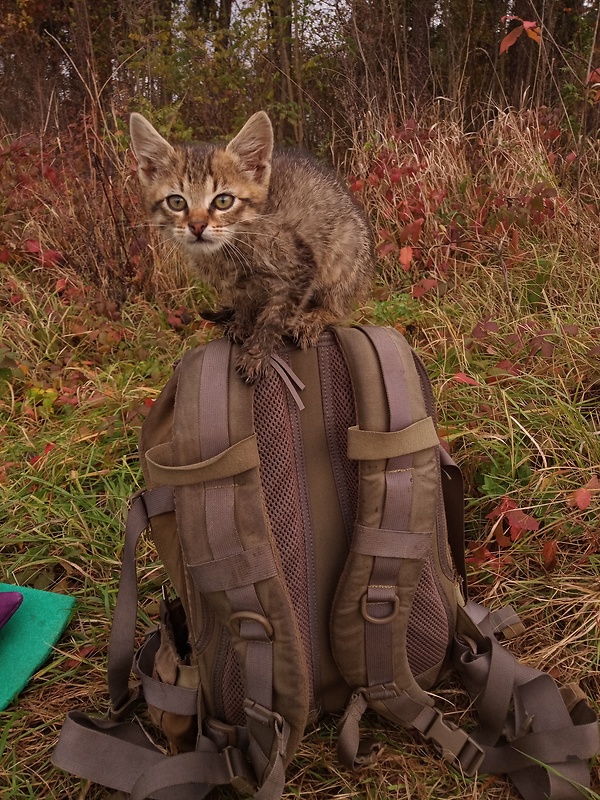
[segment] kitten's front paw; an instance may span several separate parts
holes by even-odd
[[[261,353],[255,350],[249,350],[241,353],[236,362],[236,369],[247,384],[252,384],[261,378],[269,375],[272,369],[270,362],[270,354]]]
[[[253,331],[253,326],[249,323],[234,319],[229,323],[225,325],[225,335],[232,341],[239,345],[241,345],[249,338]]]
[[[302,350],[316,346],[320,336],[324,329],[325,323],[319,319],[302,319],[296,322],[290,333],[295,344]]]

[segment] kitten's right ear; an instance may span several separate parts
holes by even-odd
[[[234,138],[227,146],[226,150],[236,155],[240,161],[243,168],[253,176],[259,182],[268,182],[270,172],[274,138],[272,124],[266,112],[260,111],[252,116]]]
[[[130,116],[130,131],[132,148],[138,162],[138,173],[141,179],[150,182],[158,171],[168,167],[175,152],[173,148],[140,113],[133,112]]]

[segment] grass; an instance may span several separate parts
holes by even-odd
[[[348,171],[365,182],[357,191],[392,250],[380,251],[380,268],[370,301],[359,313],[360,320],[398,326],[423,358],[434,383],[442,436],[465,474],[471,594],[492,607],[512,602],[528,625],[527,632],[510,646],[526,663],[548,670],[560,681],[579,681],[593,703],[600,692],[600,535],[598,531],[600,277],[597,181],[598,160],[592,151],[574,167],[567,166],[555,141],[555,159],[535,128],[524,128],[519,117],[502,116],[476,139],[455,128],[419,129],[412,138],[384,128],[372,130],[350,155]],[[119,216],[100,187],[85,183],[82,162],[78,183],[58,197],[53,186],[38,185],[34,199],[20,190],[18,213],[3,228],[0,243],[0,559],[2,581],[70,593],[77,598],[76,614],[49,661],[0,717],[0,792],[1,798],[105,798],[106,791],[53,769],[48,761],[65,713],[72,708],[106,711],[106,646],[118,579],[123,520],[128,496],[141,485],[136,450],[140,424],[182,353],[213,334],[196,313],[206,299],[200,288],[190,288],[177,261],[137,225],[134,208]],[[509,800],[517,795],[501,777],[466,778],[444,763],[417,736],[369,721],[365,724],[388,744],[378,765],[357,775],[341,770],[335,758],[335,725],[325,719],[305,739],[290,770],[285,797]],[[140,552],[140,631],[155,618],[162,574],[150,542]],[[449,681],[439,688],[440,706],[456,724],[471,720],[464,690]],[[118,198],[132,197],[125,158],[117,148],[110,155]],[[130,281],[121,297],[117,290],[118,260],[128,251]],[[85,235],[90,216],[106,233],[100,248]],[[388,169],[412,160],[415,170],[392,184]],[[525,527],[509,527],[508,501],[525,516]],[[420,235],[403,240],[405,228],[423,216]],[[408,270],[399,264],[398,253],[406,245],[413,250]],[[76,199],[86,189],[91,199],[84,220]],[[413,289],[424,278],[437,282],[419,298]],[[594,766],[592,792],[584,796],[598,798],[600,778]],[[545,206],[533,188],[552,189]],[[588,187],[587,194],[574,194],[574,185]],[[41,242],[39,253],[27,241]],[[382,165],[377,180],[367,180]]]

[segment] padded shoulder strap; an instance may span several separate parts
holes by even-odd
[[[263,506],[252,412],[253,389],[244,383],[235,370],[231,342],[221,338],[208,344],[198,362],[181,364],[171,451],[171,468],[187,474],[189,479],[175,486],[178,529],[186,566],[199,592],[204,596],[229,635],[238,658],[245,687],[244,708],[249,739],[248,753],[259,783],[258,797],[265,800],[279,797],[284,787],[284,766],[292,756],[303,733],[308,715],[308,679],[299,637],[278,554]],[[206,471],[206,464],[230,464],[215,474]],[[227,457],[246,442],[241,460]]]
[[[463,733],[445,724],[429,697],[416,683],[408,662],[406,633],[412,604],[426,559],[436,550],[436,561],[452,586],[455,574],[447,551],[447,541],[440,480],[439,444],[434,422],[427,406],[411,349],[400,335],[391,329],[367,328],[338,329],[337,333],[351,370],[357,403],[358,429],[349,433],[349,455],[360,461],[359,498],[357,523],[348,559],[339,583],[332,612],[331,632],[332,646],[340,670],[351,686],[358,687],[340,727],[339,754],[343,763],[359,767],[365,760],[359,753],[358,723],[367,705],[396,722],[415,727],[438,743],[448,758],[459,760],[465,771],[472,771],[480,760],[481,750]]]

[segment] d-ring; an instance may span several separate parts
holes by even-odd
[[[269,639],[273,638],[274,631],[273,627],[266,617],[257,613],[249,611],[240,611],[232,614],[230,618],[230,624],[237,620],[243,621],[244,620],[248,620],[258,622],[263,628]]]
[[[400,610],[400,604],[398,595],[394,595],[393,600],[385,601],[375,601],[375,603],[380,605],[384,603],[392,603],[393,607],[389,615],[382,617],[374,617],[369,614],[367,609],[368,601],[366,592],[361,599],[361,612],[364,619],[372,624],[381,625],[390,623],[398,614]]]

